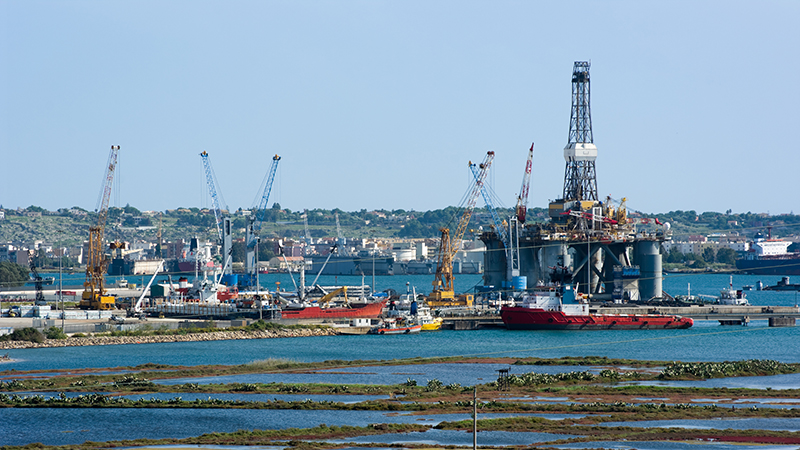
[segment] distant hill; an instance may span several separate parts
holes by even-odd
[[[330,210],[318,209],[308,210],[307,217],[309,232],[315,238],[337,235],[335,216],[338,214],[342,234],[349,238],[437,238],[441,227],[455,228],[463,210],[455,206],[429,211],[381,210],[347,212],[337,209]],[[196,208],[178,208],[161,212],[141,211],[134,207],[128,206],[109,209],[105,235],[110,240],[155,240],[160,228],[164,242],[195,236],[212,240],[216,235],[215,217],[211,210]],[[77,208],[63,208],[56,211],[47,211],[34,205],[25,209],[3,210],[4,217],[0,222],[0,242],[31,243],[37,241],[67,245],[78,245],[88,238],[88,227],[97,221],[96,213]],[[633,216],[655,218],[671,224],[674,239],[680,240],[690,235],[706,235],[716,233],[736,233],[749,237],[771,225],[773,235],[783,237],[800,235],[800,216],[792,214],[772,215],[751,213],[672,211],[667,213],[651,214],[628,212]],[[267,238],[301,238],[305,235],[304,211],[291,211],[276,204],[265,212],[261,235]],[[475,208],[467,234],[478,232],[493,225],[492,216],[486,208]],[[238,210],[231,213],[234,238],[244,238],[247,211]],[[547,220],[547,209],[531,207],[528,211],[528,222],[542,222]],[[508,218],[514,212],[509,208],[497,209],[499,218]]]

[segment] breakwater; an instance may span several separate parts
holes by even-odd
[[[332,336],[337,334],[334,329],[322,327],[323,328],[309,328],[287,329],[252,331],[219,331],[196,333],[162,335],[114,336],[71,337],[67,339],[47,339],[41,343],[26,341],[6,341],[0,342],[0,350],[17,349],[94,346],[140,344],[184,342],[193,342],[231,340],[265,339],[321,336]]]

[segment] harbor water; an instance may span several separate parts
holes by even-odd
[[[677,361],[727,361],[753,359],[772,359],[784,362],[800,363],[800,350],[795,344],[800,338],[800,327],[770,328],[765,320],[754,320],[747,326],[722,326],[716,321],[698,320],[692,328],[681,330],[516,331],[497,329],[467,331],[443,331],[410,335],[383,336],[369,335],[166,343],[8,350],[11,361],[0,364],[3,380],[14,379],[14,371],[53,370],[62,373],[84,368],[127,367],[149,363],[175,365],[240,364],[272,359],[308,362],[331,360],[386,360],[402,358],[454,356],[555,358],[566,356],[601,356],[642,360]],[[353,425],[399,421],[417,422],[423,417],[390,416],[380,412],[365,412],[210,410],[74,409],[0,408],[0,444],[23,444],[38,442],[53,445],[131,438],[185,437],[215,431],[343,424]],[[437,377],[442,383],[481,384],[494,379],[497,364],[487,364],[483,367],[449,371],[445,366],[432,371],[425,368],[399,367],[375,379],[397,383],[412,377],[423,385],[428,377]],[[716,295],[729,284],[729,276],[720,274],[694,275],[673,274],[665,277],[664,288],[673,295],[685,294],[690,283],[692,294]],[[429,291],[432,276],[383,277],[375,278],[375,290],[393,289],[405,293],[406,283],[421,292]],[[750,304],[768,306],[795,306],[797,297],[795,292],[748,291]],[[274,289],[276,283],[291,290],[292,282],[286,273],[261,276],[262,287]],[[761,281],[766,285],[775,284],[780,277],[733,276],[734,289]],[[456,290],[463,293],[481,282],[480,275],[456,275]],[[369,382],[370,373],[380,370],[353,369],[353,375],[342,376],[337,382]],[[361,277],[322,277],[317,282],[322,285],[361,284]],[[800,429],[792,424],[776,424],[777,429]],[[310,381],[323,381],[320,374],[304,376]],[[277,381],[265,377],[250,382]],[[372,285],[371,276],[363,281]]]

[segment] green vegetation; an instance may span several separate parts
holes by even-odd
[[[25,284],[25,283],[29,278],[29,270],[28,268],[15,263],[5,261],[0,263],[0,287],[19,287]]]
[[[61,328],[55,327],[51,327],[46,330],[44,334],[47,339],[67,339],[68,337]]]
[[[702,379],[737,376],[757,376],[794,373],[800,371],[797,364],[786,364],[771,360],[746,360],[744,361],[728,362],[716,363],[712,362],[696,363],[674,363],[664,368],[658,376],[659,379],[685,379],[689,378]]]
[[[479,410],[478,429],[482,431],[537,432],[560,434],[563,438],[541,445],[546,446],[603,440],[656,441],[710,439],[752,443],[800,443],[800,434],[782,431],[668,428],[608,427],[599,425],[611,422],[631,422],[655,420],[690,420],[762,418],[800,418],[800,408],[763,408],[738,404],[738,400],[768,398],[774,394],[768,390],[627,385],[619,386],[612,382],[629,377],[683,379],[698,377],[760,375],[798,372],[800,364],[786,364],[768,360],[756,360],[716,363],[691,363],[617,360],[600,357],[552,359],[526,358],[516,361],[520,365],[563,365],[567,360],[582,365],[602,366],[599,375],[584,371],[552,375],[531,373],[511,376],[512,382],[503,390],[494,382],[476,386],[479,400],[473,404],[472,388],[431,378],[423,388],[412,378],[399,385],[371,385],[252,383],[159,385],[152,378],[173,378],[187,376],[211,376],[239,372],[297,372],[334,367],[395,364],[399,361],[329,361],[322,363],[301,363],[277,359],[270,359],[239,366],[210,366],[186,367],[151,364],[116,369],[137,372],[123,375],[55,375],[49,378],[41,377],[45,370],[14,374],[26,379],[0,381],[0,391],[60,390],[56,397],[26,396],[0,392],[0,407],[25,408],[144,408],[318,410],[405,412],[419,414],[471,413],[473,406]],[[212,433],[185,439],[119,441],[103,444],[90,442],[61,448],[87,449],[91,448],[154,445],[277,445],[301,448],[328,448],[326,444],[312,441],[379,434],[429,430],[428,426],[417,424],[372,424],[366,427],[339,427],[322,424],[314,428],[279,430],[241,430],[231,433]],[[247,393],[362,394],[386,395],[385,399],[348,403],[333,401],[298,400],[246,401]],[[224,400],[212,397],[188,401],[179,396],[184,393],[243,393],[244,400]],[[563,413],[567,417],[560,420],[521,416],[498,419],[480,419],[486,413],[523,414]],[[131,399],[119,396],[129,392],[176,393],[168,399]],[[575,399],[570,403],[515,401],[513,397],[564,397]],[[440,423],[433,428],[447,430],[471,430],[472,420]],[[496,359],[448,358],[450,362],[497,363]],[[780,398],[800,398],[800,389],[780,391]],[[660,367],[660,373],[629,371],[636,368]],[[91,391],[83,395],[68,397],[66,391]],[[706,405],[693,404],[692,399],[707,398]],[[95,393],[99,389],[115,391],[104,395]],[[643,397],[657,397],[659,402],[646,401]],[[416,359],[410,362],[428,362],[432,360]]]
[[[26,328],[16,329],[10,334],[5,335],[0,337],[0,341],[27,341],[37,343],[43,343],[46,337],[40,332],[34,328],[28,327]]]

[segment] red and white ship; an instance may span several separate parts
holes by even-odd
[[[281,313],[282,319],[345,319],[364,318],[373,319],[378,317],[386,304],[386,300],[363,303],[351,303],[347,306],[343,307],[334,306],[330,307],[325,307],[321,305],[311,306],[293,305],[283,306]]]
[[[692,319],[674,315],[644,314],[590,314],[588,301],[577,297],[569,285],[561,287],[540,287],[522,297],[521,303],[516,306],[504,306],[501,310],[502,320],[508,329],[517,330],[586,330],[609,329],[677,329],[689,328],[694,324]]]

